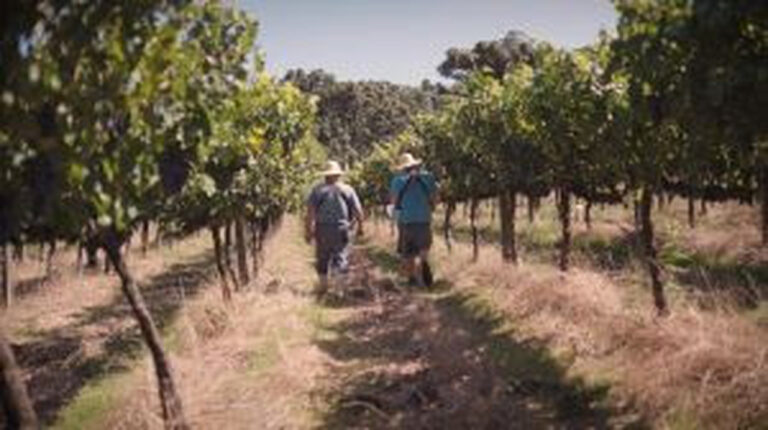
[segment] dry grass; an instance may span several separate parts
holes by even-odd
[[[386,243],[386,224],[368,229],[372,239],[364,246],[357,248],[353,262],[372,262],[378,267],[371,271],[368,284],[373,290],[369,300],[341,304],[341,317],[327,326],[332,335],[317,342],[334,359],[318,395],[330,401],[330,407],[322,411],[322,428],[408,429],[525,428],[539,429],[594,428],[621,427],[635,420],[615,416],[602,408],[603,391],[601,387],[586,387],[580,381],[567,378],[548,350],[535,343],[522,342],[509,335],[509,322],[464,291],[449,288],[445,281],[440,281],[432,291],[409,287],[394,280],[398,261],[391,251],[392,242]]]
[[[135,323],[118,287],[119,281],[112,275],[105,275],[99,271],[80,273],[75,268],[75,249],[61,249],[55,259],[56,277],[42,282],[46,270],[41,263],[31,260],[12,266],[17,294],[13,306],[0,314],[0,322],[10,329],[18,361],[25,372],[30,394],[44,424],[50,424],[62,408],[74,401],[81,391],[109,376],[124,373],[136,358],[141,345]],[[185,281],[179,277],[190,276],[192,270],[205,256],[199,237],[194,237],[185,242],[189,246],[157,249],[147,258],[140,258],[135,254],[131,256],[130,263],[135,275],[146,284],[145,293],[155,314],[163,326],[179,307],[179,288]],[[90,405],[102,409],[108,406],[99,401]],[[29,285],[35,285],[34,290],[25,290]]]
[[[55,261],[57,275],[54,280],[46,280],[44,264],[28,256],[24,262],[15,264],[11,267],[13,285],[15,290],[12,307],[2,312],[0,319],[5,326],[10,328],[18,340],[23,340],[41,332],[64,325],[73,320],[74,313],[87,306],[107,303],[118,291],[115,286],[115,280],[109,277],[90,274],[78,275],[73,269],[75,259],[73,249],[57,253]]]
[[[181,333],[180,345],[173,349],[172,357],[184,401],[187,418],[194,428],[209,429],[269,429],[307,427],[311,418],[311,399],[308,394],[316,375],[322,367],[322,358],[316,348],[309,343],[311,328],[300,310],[306,305],[290,294],[280,293],[269,297],[269,304],[264,304],[264,297],[253,296],[241,299],[236,309],[218,309],[218,294],[191,304],[173,328]],[[157,412],[155,382],[151,363],[145,360],[132,383],[131,403],[115,410],[107,420],[107,427],[127,429],[144,428],[163,428]],[[206,326],[218,326],[222,332],[214,335]]]
[[[76,267],[76,248],[69,246],[56,253],[54,260],[54,278],[45,280],[45,269],[44,264],[29,252],[24,262],[12,265],[12,281],[15,291],[14,305],[0,314],[0,322],[10,329],[17,341],[33,339],[44,333],[77,323],[84,312],[110,303],[121,298],[118,279],[113,275],[106,275],[100,270],[79,272]],[[136,251],[129,257],[129,265],[137,278],[146,280],[170,271],[173,265],[194,259],[205,250],[205,238],[197,235],[185,241],[183,245],[178,244],[171,247],[161,247],[155,250],[146,258],[141,258]]]
[[[654,210],[654,220],[659,254],[671,301],[681,298],[687,303],[696,303],[704,308],[743,312],[762,324],[768,324],[768,248],[761,245],[757,208],[733,203],[709,204],[706,215],[701,215],[697,204],[697,219],[695,229],[688,226],[686,201],[678,199],[662,208]],[[609,275],[616,284],[641,286],[648,282],[647,270],[639,252],[632,213],[629,207],[597,205],[592,212],[592,228],[588,229],[582,218],[573,218],[572,266]],[[518,212],[518,243],[522,260],[527,263],[555,264],[558,258],[558,245],[561,235],[553,203],[546,200],[537,215],[534,223],[528,222],[526,214]],[[499,237],[498,216],[494,220],[486,204],[478,222],[482,238],[486,243],[497,244]],[[457,239],[461,242],[469,242],[468,221],[460,210],[454,221]]]
[[[768,335],[739,316],[705,312],[678,304],[669,318],[660,320],[653,317],[650,312],[625,307],[621,291],[607,280],[593,273],[578,272],[562,277],[544,268],[500,269],[497,265],[493,270],[495,280],[503,273],[502,281],[486,279],[498,303],[523,325],[528,335],[548,340],[549,344],[570,360],[576,373],[609,378],[625,399],[631,399],[652,421],[669,424],[688,414],[699,425],[717,429],[744,428],[757,423],[768,411],[768,369],[765,365]]]
[[[145,259],[134,253],[129,263],[162,330],[184,402],[186,415],[194,428],[310,428],[316,401],[311,398],[315,376],[323,367],[323,357],[312,342],[318,319],[323,317],[305,293],[314,278],[307,247],[299,243],[297,226],[291,220],[269,246],[260,280],[235,298],[234,305],[224,305],[212,269],[209,238],[203,235],[152,250]],[[14,281],[35,287],[19,295],[12,309],[0,314],[0,323],[8,325],[21,352],[20,360],[26,368],[30,391],[49,426],[64,429],[162,429],[152,363],[143,351],[136,326],[114,276],[96,272],[79,273],[74,269],[76,256],[73,248],[56,254],[57,277],[43,284],[44,265],[31,260],[14,267]]]
[[[701,310],[684,299],[674,301],[672,315],[664,319],[654,318],[649,291],[642,291],[643,300],[639,301],[637,286],[617,284],[616,277],[609,277],[592,269],[578,268],[564,275],[550,265],[528,263],[516,268],[502,263],[495,248],[484,246],[478,263],[471,264],[471,251],[467,244],[458,244],[450,255],[441,243],[435,247],[435,259],[439,266],[439,276],[447,279],[460,291],[481,296],[516,323],[518,338],[544,341],[564,363],[568,363],[572,376],[581,376],[594,383],[610,382],[614,404],[632,404],[658,428],[696,428],[729,429],[758,428],[768,422],[768,333],[740,315],[730,312],[709,312]],[[392,247],[392,238],[383,231],[378,231],[377,241]]]
[[[607,273],[581,261],[565,276],[535,257],[516,268],[502,264],[496,248],[483,245],[480,261],[472,263],[469,245],[458,243],[450,256],[438,239],[434,248],[439,278],[449,280],[450,290],[432,295],[407,294],[378,269],[372,269],[373,282],[395,289],[371,302],[323,308],[305,295],[314,280],[309,249],[301,243],[297,220],[289,219],[270,245],[261,279],[227,307],[222,303],[215,278],[203,276],[211,263],[204,258],[210,247],[207,237],[191,238],[172,249],[160,248],[145,259],[134,257],[131,264],[153,303],[167,303],[173,310],[164,317],[163,331],[191,425],[204,429],[301,428],[334,427],[334,423],[368,416],[356,424],[383,427],[379,411],[359,412],[371,406],[346,395],[373,390],[401,410],[387,419],[407,427],[428,419],[444,421],[449,428],[510,415],[556,429],[560,405],[547,404],[546,397],[574,384],[561,380],[541,397],[508,393],[509,368],[492,357],[507,357],[520,372],[513,376],[526,384],[530,354],[528,343],[543,344],[537,367],[552,353],[574,381],[581,376],[594,386],[611,384],[611,404],[641,412],[655,428],[756,428],[768,418],[768,332],[734,312],[701,310],[683,295],[673,301],[671,318],[654,318],[649,292],[641,289],[631,270]],[[136,328],[119,295],[116,279],[101,275],[81,275],[69,270],[75,258],[70,250],[59,255],[57,280],[24,296],[0,321],[11,326],[17,342],[47,345],[47,341],[78,339],[63,357],[55,357],[53,371],[67,370],[71,364],[107,357],[107,371],[72,375],[84,378],[53,427],[68,429],[162,429],[151,362],[132,348]],[[755,222],[750,211],[733,212],[718,206],[692,232],[681,227],[675,206],[660,222],[661,235],[687,249],[722,258],[761,261],[752,226],[732,239],[749,253],[739,253],[722,244],[730,239],[716,230],[736,231],[742,223]],[[594,233],[608,240],[622,234],[627,222],[625,212],[610,209],[598,214]],[[434,387],[441,398],[453,399],[460,407],[449,414],[432,403],[415,410],[409,400],[398,403],[403,392],[427,393]],[[501,320],[485,324],[464,297],[480,300],[501,313]],[[368,229],[374,244],[391,249],[394,241],[386,224]],[[16,271],[21,279],[36,279],[44,268],[30,262]],[[397,388],[372,386],[371,375],[398,382]],[[546,244],[554,237],[541,219],[542,239]],[[115,343],[129,351],[111,359]],[[566,416],[560,424],[578,428],[580,424]],[[622,421],[612,419],[600,425],[622,428]],[[490,398],[481,395],[490,386]]]
[[[251,290],[236,296],[233,305],[224,305],[216,284],[185,304],[166,336],[188,419],[193,428],[208,429],[277,429],[310,427],[313,419],[314,401],[311,396],[317,376],[324,368],[325,358],[312,343],[315,327],[313,318],[320,318],[314,304],[304,293],[312,278],[307,250],[289,235],[298,237],[296,226],[290,221],[269,246],[260,282],[250,286]],[[114,409],[94,428],[137,429],[162,429],[151,362],[145,358],[133,373],[126,403]]]

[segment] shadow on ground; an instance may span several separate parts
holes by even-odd
[[[75,321],[67,326],[39,334],[39,338],[43,340],[14,345],[14,351],[20,364],[30,376],[28,385],[31,398],[42,422],[47,425],[53,424],[60,409],[71,401],[86,384],[109,375],[128,370],[132,362],[142,350],[143,342],[131,311],[118,286],[119,281],[115,278],[115,300],[107,305],[84,308],[82,312],[74,316]],[[191,297],[198,293],[209,278],[214,262],[212,253],[206,252],[192,258],[190,262],[171,266],[168,270],[141,283],[142,292],[156,322],[161,330],[170,322],[183,304],[184,297]]]
[[[14,298],[18,300],[19,299],[36,294],[43,290],[48,284],[49,279],[45,276],[38,276],[33,278],[21,280],[14,287]]]
[[[666,252],[667,266],[677,282],[696,298],[699,305],[706,309],[710,309],[729,304],[741,309],[756,309],[762,301],[768,300],[768,263],[762,261],[752,262],[721,261],[699,254],[687,254],[677,250]]]
[[[572,239],[572,258],[582,259],[587,263],[602,270],[622,270],[628,268],[633,260],[638,260],[637,249],[637,237],[634,231],[627,230],[616,236],[608,237],[593,234],[588,231],[575,232]],[[517,231],[517,238],[520,251],[536,261],[547,262],[555,264],[558,257],[558,245],[560,238],[560,232],[548,230],[540,226],[528,226]],[[497,229],[486,226],[478,227],[478,235],[480,244],[500,244],[500,234]],[[458,226],[453,229],[453,240],[464,243],[472,243],[471,229],[467,226]]]
[[[550,355],[546,347],[537,343],[516,341],[506,319],[492,311],[474,296],[454,291],[450,283],[444,280],[439,283],[440,291],[380,294],[375,302],[360,306],[351,317],[325,328],[332,334],[317,340],[317,345],[336,360],[330,375],[331,392],[320,393],[332,399],[332,406],[323,414],[322,428],[467,429],[606,428],[616,426],[611,412],[601,406],[608,392],[608,387],[588,387],[580,381],[567,378],[564,370]],[[385,270],[396,267],[397,260],[380,249],[369,247],[365,256]]]

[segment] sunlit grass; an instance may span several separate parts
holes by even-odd
[[[110,413],[115,410],[117,406],[126,399],[130,390],[130,384],[134,375],[124,373],[108,376],[87,385],[82,389],[71,403],[61,412],[60,417],[53,428],[60,430],[95,430],[104,428],[104,423]]]

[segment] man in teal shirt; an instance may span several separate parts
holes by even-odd
[[[428,261],[428,255],[432,240],[431,219],[433,206],[436,202],[437,184],[433,175],[421,169],[422,161],[415,158],[409,153],[405,153],[401,157],[398,167],[399,171],[392,180],[390,186],[390,201],[394,205],[398,226],[398,252],[403,259],[404,268],[410,283],[429,286],[432,282],[432,273]]]

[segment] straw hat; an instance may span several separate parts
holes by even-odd
[[[345,174],[339,163],[335,161],[329,160],[327,162],[324,170],[320,172],[320,176],[339,176]]]
[[[404,170],[421,165],[423,161],[414,157],[411,153],[405,153],[400,156],[398,167],[399,170]]]

